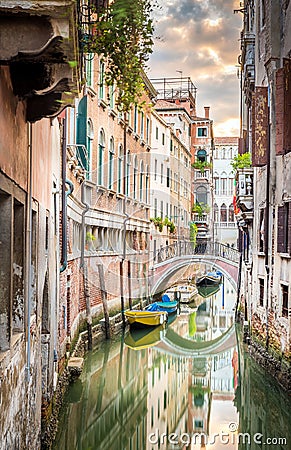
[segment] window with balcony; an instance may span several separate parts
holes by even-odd
[[[220,211],[220,221],[223,222],[227,222],[227,208],[226,204],[223,203],[221,206]]]
[[[197,152],[196,156],[198,161],[202,162],[206,162],[207,160],[207,153],[205,149],[199,149]]]

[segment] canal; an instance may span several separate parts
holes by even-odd
[[[87,355],[83,375],[68,389],[60,419],[59,430],[54,446],[54,450],[141,450],[176,449],[269,449],[286,450],[291,448],[291,401],[276,384],[273,379],[254,362],[243,348],[240,332],[234,324],[235,291],[227,281],[219,291],[207,297],[208,293],[197,296],[194,304],[180,306],[179,314],[171,318],[166,328],[133,331],[114,341],[104,343]]]

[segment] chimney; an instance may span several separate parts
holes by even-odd
[[[210,107],[206,106],[204,107],[205,113],[205,118],[209,119],[209,113]]]

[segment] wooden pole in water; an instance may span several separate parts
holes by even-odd
[[[105,333],[106,339],[110,339],[111,335],[110,334],[110,325],[108,309],[107,300],[107,293],[105,287],[104,271],[103,266],[102,264],[98,264],[99,279],[100,281],[101,296],[103,307],[105,323]]]

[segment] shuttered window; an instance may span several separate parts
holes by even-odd
[[[291,206],[289,201],[282,206],[279,206],[278,209],[277,232],[277,249],[278,253],[286,253],[291,255]]]
[[[288,317],[288,290],[289,290],[287,285],[281,285],[282,293],[282,316],[284,317]]]

